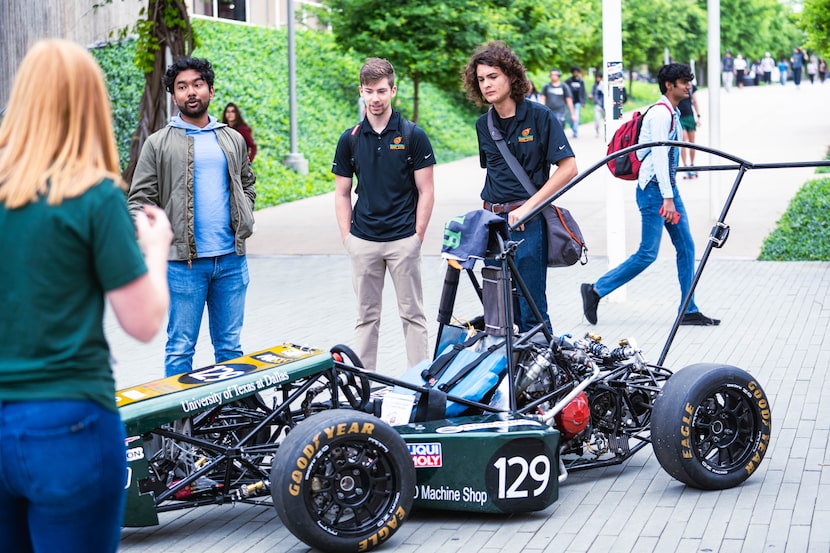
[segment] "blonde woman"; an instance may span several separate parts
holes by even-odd
[[[113,132],[110,106],[101,71],[90,54],[80,46],[60,39],[37,42],[22,61],[0,131],[0,280],[0,512],[0,551],[31,552],[115,552],[118,545],[126,479],[124,431],[114,403],[115,388],[102,321],[106,297],[124,331],[141,341],[150,341],[165,318],[169,300],[166,281],[166,259],[173,233],[162,210],[148,207],[132,221],[128,212]]]

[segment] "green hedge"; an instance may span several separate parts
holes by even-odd
[[[257,175],[257,209],[332,191],[334,181],[330,170],[336,144],[341,133],[357,122],[358,76],[363,59],[344,55],[327,32],[299,30],[296,34],[297,149],[308,161],[309,175],[300,175],[284,166],[281,162],[290,151],[288,87],[287,31],[221,22],[193,20],[201,44],[193,55],[208,58],[216,71],[215,96],[211,104],[211,114],[219,118],[226,103],[232,101],[239,105],[246,120],[253,130],[259,151],[252,167]],[[474,124],[477,112],[458,95],[442,93],[429,84],[421,84],[420,93],[419,124],[430,136],[438,163],[450,161],[478,153]],[[126,166],[131,137],[137,124],[137,112],[144,79],[132,62],[135,45],[127,43],[93,51],[106,75],[112,99],[119,150]],[[408,117],[412,111],[412,87],[404,75],[398,75],[398,107]]]
[[[795,196],[777,224],[776,229],[765,239],[759,259],[777,261],[830,261],[830,178],[817,178],[804,184]]]

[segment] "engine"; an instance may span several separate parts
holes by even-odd
[[[570,374],[556,364],[553,353],[551,349],[537,344],[530,344],[520,353],[518,365],[519,376],[517,390],[517,400],[520,407],[525,407],[560,389],[573,380]],[[543,409],[549,407],[548,401],[538,405]]]
[[[595,458],[608,454],[617,455],[628,452],[627,437],[648,428],[651,406],[664,377],[656,373],[648,366],[640,351],[631,340],[623,340],[613,349],[603,344],[598,336],[588,334],[579,340],[566,336],[558,338],[548,346],[535,343],[524,344],[518,351],[516,390],[518,407],[529,413],[535,413],[561,432],[563,453],[588,454]]]

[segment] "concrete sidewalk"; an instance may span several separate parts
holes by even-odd
[[[725,248],[715,251],[697,290],[697,301],[706,313],[724,320],[720,327],[681,327],[665,365],[675,370],[696,362],[715,362],[740,366],[758,377],[773,405],[773,438],[764,463],[746,483],[728,491],[704,492],[683,486],[663,472],[649,447],[623,465],[573,474],[560,489],[560,500],[542,512],[508,517],[417,511],[381,550],[411,553],[478,551],[482,553],[733,552],[830,552],[830,455],[826,449],[830,438],[830,301],[830,263],[772,263],[755,261],[762,241],[812,169],[749,172],[726,220],[733,230]],[[249,241],[251,278],[242,344],[248,352],[287,340],[326,348],[351,341],[355,310],[348,258],[344,255],[336,227],[331,194],[257,212],[257,234]],[[605,183],[605,170],[561,198],[582,226],[592,252],[590,264],[549,271],[549,299],[555,332],[580,335],[590,330],[602,335],[606,343],[633,336],[653,362],[658,358],[673,320],[679,296],[670,246],[656,263],[629,285],[628,299],[621,303],[602,302],[597,326],[588,325],[582,317],[579,282],[594,280],[606,270],[604,195],[607,186],[625,186],[628,252],[636,248],[639,230],[632,183]],[[830,138],[830,85],[793,87],[747,88],[723,95],[721,149],[754,162],[818,160],[824,155]],[[159,527],[122,530],[121,552],[302,552],[310,550],[286,531],[272,509],[228,504],[164,514]],[[476,208],[483,175],[474,158],[437,166],[437,202],[424,250],[425,308],[433,322],[445,270],[438,255],[444,220]],[[107,327],[119,388],[162,376],[164,336],[142,346],[126,338],[110,317]],[[385,292],[378,367],[392,376],[406,369],[393,293],[390,285]],[[711,227],[707,194],[710,175],[680,183],[700,252]],[[586,168],[604,155],[604,146],[586,125],[573,143],[580,166]],[[458,314],[475,316],[481,309],[467,288],[458,293]],[[195,365],[212,363],[209,338],[203,329]],[[705,90],[698,95],[705,121],[707,101]],[[731,184],[731,178],[721,177],[721,190]],[[706,144],[705,126],[697,141]]]

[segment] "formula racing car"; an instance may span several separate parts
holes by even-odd
[[[621,463],[650,444],[661,466],[674,478],[697,489],[716,490],[739,485],[757,470],[771,441],[772,418],[769,403],[760,383],[742,368],[701,362],[673,372],[659,362],[651,364],[632,338],[605,345],[598,336],[556,336],[541,322],[528,332],[515,331],[512,306],[516,293],[530,296],[513,260],[518,247],[506,225],[493,221],[480,234],[484,265],[478,273],[474,262],[449,261],[438,314],[439,327],[434,356],[396,379],[363,370],[359,358],[345,345],[323,350],[285,343],[220,364],[117,391],[117,402],[127,431],[128,497],[124,526],[158,525],[158,513],[213,504],[241,502],[273,506],[286,527],[306,544],[330,552],[367,551],[384,543],[403,524],[413,507],[495,513],[518,513],[543,510],[557,500],[559,487],[570,472]],[[454,315],[457,291],[464,274],[480,299],[484,314],[466,320]],[[480,221],[482,213],[471,212],[455,222]],[[722,219],[713,232],[725,240]]]

